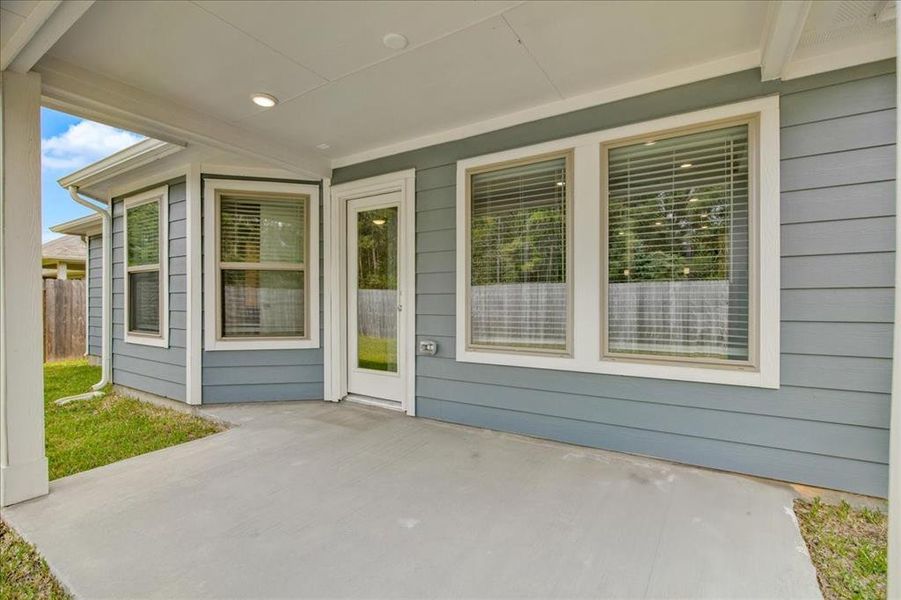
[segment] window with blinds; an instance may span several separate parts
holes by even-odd
[[[220,338],[303,338],[307,335],[306,293],[307,287],[305,257],[306,253],[308,197],[270,195],[232,195],[223,193],[219,199],[219,252]]]
[[[607,222],[606,355],[640,355],[653,358],[739,363],[751,361],[751,254],[749,246],[752,208],[750,161],[754,122],[741,123],[638,142],[606,147]]]
[[[126,263],[128,319],[128,329],[130,333],[160,335],[161,306],[160,231],[160,199],[130,206],[126,205],[125,220],[127,247]]]
[[[570,188],[571,155],[567,154],[502,166],[483,168],[469,172],[470,255],[469,260],[469,346],[476,348],[553,352],[567,352],[569,338],[568,223]]]

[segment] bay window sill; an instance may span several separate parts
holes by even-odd
[[[207,340],[204,350],[209,351],[230,351],[253,350],[285,350],[308,349],[319,348],[320,344],[318,336],[310,339],[229,339]]]

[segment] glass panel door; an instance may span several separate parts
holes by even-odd
[[[349,395],[363,397],[393,406],[401,406],[404,396],[405,320],[401,318],[406,290],[400,285],[408,268],[403,259],[405,243],[403,221],[402,198],[398,192],[348,200],[347,209],[346,297],[347,315],[347,390]]]
[[[357,212],[357,249],[356,253],[357,267],[356,293],[357,299],[357,366],[362,369],[396,373],[398,369],[397,354],[398,334],[398,206],[393,206]]]

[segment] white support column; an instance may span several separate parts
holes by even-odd
[[[2,162],[2,184],[0,188],[0,505],[6,506],[48,493],[48,470],[44,447],[44,424],[42,356],[43,321],[41,287],[41,186],[40,121],[41,78],[35,73],[22,74],[4,71],[0,75],[0,158]]]
[[[192,405],[202,405],[202,325],[203,321],[202,310],[202,235],[201,212],[201,166],[197,163],[191,163],[186,171],[186,185],[187,269],[186,320],[187,333],[186,344],[186,403]]]
[[[57,280],[68,280],[68,267],[67,263],[63,262],[57,262]]]
[[[889,476],[888,556],[887,599],[892,600],[901,600],[901,299],[898,294],[901,290],[901,223],[901,163],[898,156],[898,150],[901,146],[901,119],[896,124],[896,187],[895,260],[895,291],[892,389],[890,411],[890,442],[888,465]],[[901,36],[897,36],[896,42],[899,52],[896,58],[896,103],[901,97],[901,79],[897,79],[897,68],[901,66]]]

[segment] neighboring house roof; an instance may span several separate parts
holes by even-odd
[[[87,235],[97,235],[101,233],[102,221],[100,215],[95,213],[90,215],[58,224],[50,227],[50,230],[56,233],[78,236]]]
[[[79,236],[72,235],[64,235],[56,239],[44,243],[42,247],[42,259],[70,262],[85,262],[87,254],[86,245]]]

